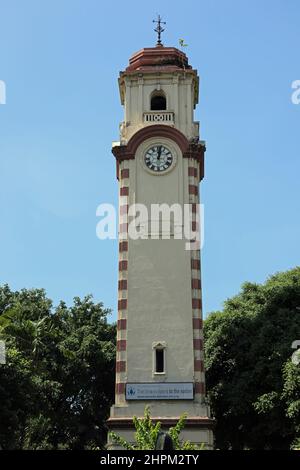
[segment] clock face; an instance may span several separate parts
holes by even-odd
[[[144,157],[145,163],[149,169],[155,172],[162,172],[167,170],[172,164],[173,160],[173,156],[171,152],[168,148],[163,145],[154,145],[147,151]]]

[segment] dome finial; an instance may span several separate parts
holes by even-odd
[[[160,25],[165,24],[167,23],[163,21],[160,15],[158,15],[158,19],[157,20],[153,20],[153,23],[157,23],[157,27],[153,30],[156,32],[157,32],[158,38],[156,46],[161,46],[163,45],[161,41],[161,34],[164,30],[164,28]]]

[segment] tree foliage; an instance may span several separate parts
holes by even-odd
[[[115,346],[115,326],[107,323],[107,317],[110,312],[100,303],[94,303],[90,295],[83,299],[75,298],[73,304],[69,309],[63,301],[55,309],[42,289],[23,290],[13,293],[6,284],[0,288],[0,337],[5,340],[7,355],[5,365],[0,365],[0,448],[5,449],[78,449],[103,447],[106,441],[106,432],[105,421],[108,415],[109,407],[113,400],[114,386]]]
[[[291,361],[293,341],[300,339],[300,267],[289,271],[273,275],[262,285],[250,283],[244,283],[241,293],[225,302],[223,311],[210,314],[204,324],[206,363],[206,376],[212,410],[217,420],[216,435],[216,447],[239,449],[245,448],[262,449],[274,449],[289,448],[300,436],[300,365],[294,365]]]

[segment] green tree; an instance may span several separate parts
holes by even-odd
[[[0,366],[0,446],[4,449],[71,449],[98,448],[104,447],[106,440],[106,428],[105,423],[114,394],[115,338],[115,325],[110,325],[107,321],[110,310],[104,309],[102,303],[94,303],[90,295],[83,299],[75,298],[73,304],[69,309],[62,301],[55,309],[43,290],[36,289],[13,292],[6,285],[0,289],[0,336],[5,340],[7,352],[7,363]]]
[[[282,397],[283,402],[285,406],[285,411],[287,416],[291,419],[292,425],[294,429],[294,438],[292,443],[292,447],[295,448],[300,449],[300,364],[293,364],[291,360],[288,360],[283,368],[283,377],[284,381]]]
[[[295,367],[290,362],[292,352],[291,345],[293,341],[300,338],[300,267],[272,276],[262,285],[250,283],[244,283],[241,293],[225,302],[223,311],[210,314],[204,324],[206,363],[206,376],[212,410],[217,420],[216,435],[217,448],[233,448],[274,449],[289,448],[299,433],[297,426],[299,422],[299,375],[295,380]]]

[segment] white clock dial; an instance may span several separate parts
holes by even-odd
[[[162,172],[168,169],[172,164],[173,160],[173,156],[171,152],[168,148],[163,145],[154,145],[147,151],[144,157],[145,163],[149,169],[155,172]]]

